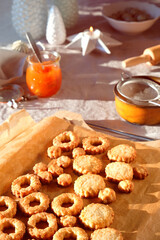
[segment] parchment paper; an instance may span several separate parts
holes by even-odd
[[[35,122],[34,121],[29,114],[29,113],[22,109],[9,117],[1,126],[0,124],[0,148],[6,144],[7,143],[14,139],[15,137],[19,135],[27,129],[34,126]]]
[[[114,211],[115,215],[113,224],[111,226],[121,231],[125,240],[156,240],[160,239],[160,158],[160,149],[143,144],[113,137],[106,135],[110,140],[112,147],[121,143],[128,143],[136,148],[137,152],[136,164],[138,164],[146,167],[150,175],[145,180],[134,180],[134,184],[135,186],[133,192],[129,194],[123,194],[118,192],[117,185],[106,182],[106,186],[110,186],[117,192],[117,200],[113,203],[110,204]],[[47,156],[46,151],[48,146],[52,145],[52,140],[56,135],[65,130],[72,130],[78,134],[80,138],[83,138],[92,135],[104,135],[103,133],[99,133],[81,126],[71,124],[67,121],[53,116],[43,120],[39,123],[35,124],[24,131],[5,145],[0,150],[0,193],[2,194],[6,190],[10,191],[10,184],[13,179],[20,175],[33,170],[31,170],[36,161],[44,161],[48,163],[50,160]],[[64,171],[71,174],[73,179],[73,184],[67,188],[58,187],[55,179],[50,185],[44,185],[41,190],[49,195],[51,200],[56,196],[63,192],[74,192],[73,187],[74,181],[78,176],[73,172],[71,168],[69,168]],[[98,155],[98,157],[102,159],[104,168],[108,161],[106,155]],[[98,198],[92,199],[84,199],[84,206],[91,202],[99,202]],[[90,234],[92,231],[85,230]],[[104,171],[101,175],[105,177]],[[17,215],[18,219],[21,216]],[[81,121],[81,119],[76,121]]]
[[[69,123],[63,120],[59,119],[55,117],[47,117],[37,124],[31,125],[25,130],[9,142],[8,142],[0,148],[0,194],[4,193],[8,188],[13,180],[23,173],[30,169],[36,161],[38,161],[39,157],[45,150],[46,146],[53,138],[53,137],[67,129]],[[28,118],[26,116],[26,120],[22,122],[20,120],[18,124],[26,125],[27,127],[27,122]],[[2,128],[4,133],[5,122]],[[7,123],[11,126],[13,123]],[[28,124],[30,122],[30,118],[29,120]]]

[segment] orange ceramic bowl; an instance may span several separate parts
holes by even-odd
[[[160,123],[160,85],[151,80],[143,78],[134,78],[133,76],[133,78],[121,81],[116,84],[114,89],[116,110],[121,117],[129,122],[137,124],[150,125],[154,125]]]

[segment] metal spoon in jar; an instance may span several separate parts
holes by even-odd
[[[30,32],[26,32],[26,37],[32,49],[32,50],[34,53],[36,57],[39,62],[42,62],[41,55],[39,50],[34,40],[33,39],[33,38]]]

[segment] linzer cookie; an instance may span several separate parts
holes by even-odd
[[[82,222],[85,226],[90,228],[92,229],[96,229],[108,227],[112,224],[114,217],[114,213],[113,209],[109,206],[104,204],[96,203],[92,203],[88,205],[81,211],[81,213],[79,217]]]
[[[36,164],[35,164],[33,168],[34,174],[36,174],[39,178],[42,184],[48,184],[52,182],[53,178],[51,173],[49,171],[48,173],[48,168],[47,164],[43,163],[44,162],[40,162]]]
[[[105,171],[107,180],[115,182],[119,182],[125,180],[132,180],[133,178],[133,168],[128,163],[120,162],[113,162],[111,163],[110,163],[106,166]]]
[[[49,199],[48,195],[42,192],[36,192],[32,193],[19,200],[19,204],[18,204],[21,211],[25,213],[25,214],[30,216],[31,215],[42,212],[45,212],[48,208],[50,203],[50,199]],[[33,206],[30,204],[34,202],[38,203],[34,206]]]
[[[11,239],[22,239],[25,233],[26,227],[24,223],[20,220],[15,218],[11,218],[5,217],[0,219],[0,239],[4,240]],[[8,226],[13,228],[14,230],[14,232],[10,233],[13,235],[11,235],[4,231]]]
[[[52,159],[53,158],[57,158],[61,156],[62,152],[61,148],[57,146],[51,146],[47,149],[47,153],[48,157]]]
[[[0,207],[4,207],[5,205],[6,209],[3,211],[4,210],[0,211],[0,218],[7,217],[7,218],[11,218],[15,216],[17,211],[17,204],[15,200],[10,197],[6,196],[0,196]]]
[[[74,158],[75,158],[86,154],[84,149],[80,147],[76,147],[78,148],[74,148],[72,152],[73,159]]]
[[[98,196],[98,198],[104,203],[108,203],[106,204],[116,201],[116,193],[113,189],[109,188],[105,188],[105,189],[100,190]]]
[[[59,156],[61,157],[57,158],[56,162],[57,160],[57,164],[59,167],[66,168],[70,166],[72,161],[70,157],[66,156]]]
[[[136,151],[133,147],[126,144],[121,144],[119,145],[118,145],[114,147],[109,150],[107,155],[108,155],[109,160],[113,161],[124,162],[129,163],[134,161],[136,157]]]
[[[57,240],[72,239],[74,238],[78,240],[88,240],[89,238],[87,234],[84,229],[83,229],[79,227],[65,227],[60,229],[54,234],[53,239],[53,240]]]
[[[57,179],[57,183],[62,186],[64,187],[68,187],[72,182],[72,178],[70,174],[62,173],[64,174],[59,175],[59,177]]]
[[[74,227],[77,221],[77,218],[74,216],[67,215],[65,216],[60,217],[60,222],[59,222],[62,227]]]
[[[102,168],[102,161],[98,158],[94,156],[90,155],[83,155],[85,156],[80,156],[74,159],[73,164],[73,169],[77,172],[81,174],[85,174],[90,173],[97,174],[101,172]]]
[[[63,193],[54,198],[51,204],[51,207],[54,213],[58,216],[72,215],[76,215],[80,213],[80,212],[83,207],[83,201],[80,197],[73,193]],[[68,204],[66,203],[70,204],[71,202],[72,206],[68,207],[64,207],[63,204]]]
[[[70,131],[66,131],[62,133],[57,136],[53,139],[53,146],[55,146],[60,147],[62,151],[70,151],[72,150],[79,145],[79,138],[74,132]]]
[[[110,144],[109,140],[105,137],[87,137],[82,140],[82,145],[84,149],[87,154],[94,154],[92,155],[98,154],[105,153],[103,152],[107,151],[110,145]]]
[[[12,194],[19,198],[22,198],[33,192],[35,192],[39,191],[41,187],[41,183],[38,176],[33,174],[25,174],[27,175],[20,176],[13,181],[11,187]],[[24,188],[23,186],[22,188],[22,185],[27,184],[29,183],[29,186]]]
[[[100,190],[105,188],[105,183],[103,177],[99,175],[93,174],[86,174],[77,178],[74,184],[74,189],[75,193],[81,197],[87,197],[85,198],[92,197],[96,197],[98,194]]]
[[[41,239],[47,239],[52,237],[57,230],[58,229],[56,216],[53,214],[45,212],[40,212],[42,213],[33,214],[28,220],[27,224],[27,228],[29,233],[32,238]],[[43,222],[47,223],[47,227],[43,228],[38,228],[37,225],[39,222]]]
[[[148,176],[148,172],[146,168],[141,166],[135,166],[134,168],[133,166],[133,170],[134,178],[135,178],[140,180],[146,178]]]
[[[113,228],[107,227],[109,228],[104,228],[95,230],[91,235],[91,240],[106,240],[104,239],[109,240],[123,240],[122,234],[117,230]]]
[[[120,181],[118,184],[118,188],[121,192],[128,193],[132,192],[134,188],[134,183],[132,181],[128,180],[122,180],[124,181]]]

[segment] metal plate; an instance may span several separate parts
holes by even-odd
[[[19,102],[24,94],[24,91],[22,87],[16,84],[8,84],[10,85],[1,86],[0,89],[0,102],[2,103],[6,103],[11,100],[13,99],[18,102],[18,100]]]

